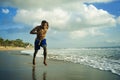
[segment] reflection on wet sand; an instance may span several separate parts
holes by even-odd
[[[44,72],[43,75],[43,80],[46,80],[46,74],[48,73]]]
[[[35,66],[33,66],[32,71],[32,78],[33,80],[37,80],[35,72]],[[48,73],[44,72],[43,73],[43,80],[46,80],[46,74]]]

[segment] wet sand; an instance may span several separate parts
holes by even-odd
[[[34,67],[32,64],[32,56],[26,55],[21,55],[20,51],[0,51],[0,76],[1,80],[120,80],[120,76],[112,73],[113,72],[107,71],[102,71],[98,69],[91,68],[91,67],[79,64],[75,64],[75,63],[61,61],[55,60],[47,60],[48,64],[48,66],[44,66],[43,62],[43,58],[36,58],[36,64]]]

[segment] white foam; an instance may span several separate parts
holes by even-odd
[[[34,50],[25,50],[21,51],[22,54],[26,53],[24,54],[30,54],[32,57],[34,53]],[[44,50],[40,50],[40,52],[39,50],[36,56],[37,57],[43,57],[43,53],[41,52]]]
[[[117,54],[118,55],[120,54],[119,51],[120,53],[120,48],[84,48],[76,49],[72,49],[68,48],[70,49],[52,49],[48,50],[48,59],[52,59],[59,60],[68,61],[70,62],[82,64],[90,66],[94,68],[97,68],[101,70],[108,70],[112,72],[113,73],[120,75],[120,59],[115,58]],[[29,51],[29,50],[27,51],[22,51],[22,53],[27,53],[33,55],[34,50],[33,52],[33,50]],[[40,51],[37,55],[37,57],[43,57],[42,52],[42,50],[40,50]]]

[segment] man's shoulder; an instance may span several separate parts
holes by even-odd
[[[41,26],[37,26],[34,28],[38,28],[36,29],[41,28]]]

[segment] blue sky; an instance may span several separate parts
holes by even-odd
[[[108,47],[115,46],[120,46],[120,35],[119,37],[120,31],[120,1],[118,0],[67,0],[69,1],[63,0],[50,0],[46,1],[40,0],[25,0],[27,1],[21,0],[2,0],[0,4],[0,37],[7,39],[13,40],[14,39],[21,39],[26,42],[34,43],[34,38],[35,40],[36,35],[30,35],[29,33],[31,29],[40,24],[42,20],[47,20],[49,23],[50,27],[46,36],[49,48],[65,48],[94,47],[101,47],[110,46]]]

